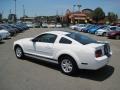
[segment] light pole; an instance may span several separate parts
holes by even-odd
[[[81,5],[79,4],[76,6],[78,7],[78,11],[80,11]]]
[[[25,8],[23,4],[23,18],[25,15]]]
[[[16,0],[14,0],[15,2],[15,16],[16,14]]]
[[[76,5],[73,5],[73,13],[75,10]]]

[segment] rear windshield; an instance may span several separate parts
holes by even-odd
[[[92,43],[97,43],[97,41],[93,39],[79,33],[74,32],[70,32],[72,33],[65,35],[75,40],[84,45]]]

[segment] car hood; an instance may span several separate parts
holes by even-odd
[[[23,38],[25,39],[20,39],[14,42],[17,43],[25,43],[30,40],[34,38]]]

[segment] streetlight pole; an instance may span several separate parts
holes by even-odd
[[[82,5],[80,5],[80,0],[78,0],[78,5],[77,3],[78,11],[80,11],[80,7],[81,9]]]
[[[25,15],[25,8],[23,4],[23,18]]]
[[[15,2],[15,16],[16,14],[16,0],[14,0]]]
[[[73,13],[75,10],[76,5],[73,5]]]

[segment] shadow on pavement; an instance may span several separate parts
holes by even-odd
[[[72,77],[77,77],[84,78],[97,81],[103,81],[110,77],[114,72],[114,67],[110,66],[111,65],[106,65],[106,66],[98,70],[79,70],[77,74],[74,76]]]
[[[3,40],[8,40],[12,38],[10,37],[6,38]]]
[[[111,65],[106,65],[106,66],[98,70],[78,70],[78,72],[74,75],[71,77],[82,78],[83,78],[96,81],[103,81],[110,77],[114,72],[114,67],[110,66]],[[31,61],[30,62],[38,64],[52,69],[60,71],[60,69],[57,64],[55,64],[43,61],[40,60],[27,57],[23,60]]]
[[[0,41],[0,44],[4,44],[5,42],[4,41]]]

